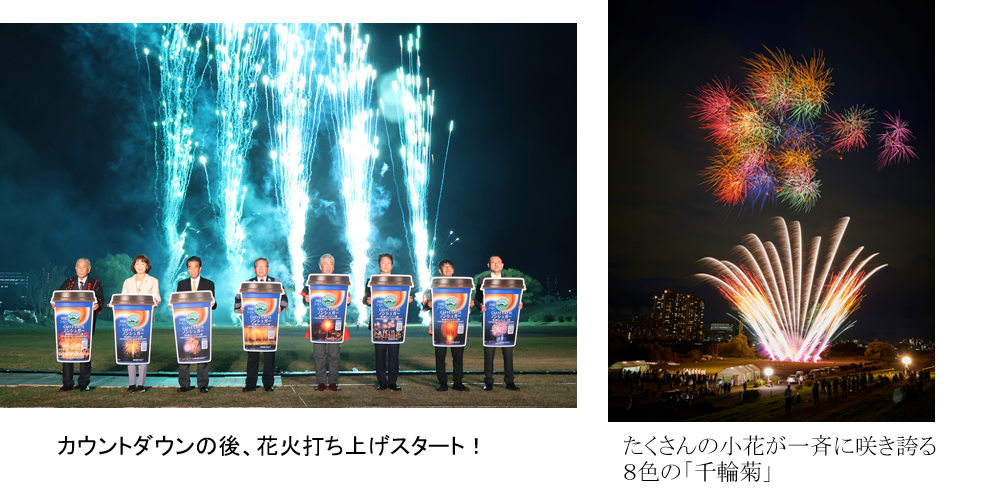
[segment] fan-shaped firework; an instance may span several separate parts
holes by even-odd
[[[900,119],[900,111],[893,117],[890,113],[884,113],[888,121],[880,123],[885,126],[885,132],[877,136],[881,146],[877,162],[877,169],[879,170],[890,164],[899,162],[903,159],[908,163],[912,157],[917,158],[911,146],[905,143],[914,138],[912,133],[908,128],[908,122]]]
[[[769,200],[781,199],[797,210],[810,210],[820,197],[816,166],[824,147],[824,133],[828,133],[832,151],[843,152],[863,149],[875,111],[858,105],[850,108],[841,115],[835,112],[825,115],[829,130],[820,130],[817,118],[829,109],[828,99],[832,85],[831,68],[826,68],[821,51],[809,59],[797,62],[783,50],[766,48],[767,54],[754,54],[746,60],[747,77],[743,88],[732,86],[728,79],[717,79],[699,88],[693,104],[694,114],[718,149],[718,154],[711,159],[711,165],[703,172],[704,182],[716,200],[728,206],[761,207]],[[885,134],[881,135],[882,150],[878,169],[890,162],[915,157],[911,147],[904,143],[911,137],[905,121],[889,116]]]
[[[808,260],[804,262],[801,230],[798,221],[787,226],[783,218],[776,218],[778,233],[778,246],[771,242],[763,242],[754,233],[746,236],[744,244],[737,246],[738,264],[711,258],[701,259],[716,275],[702,273],[695,276],[715,285],[739,312],[741,318],[755,335],[773,360],[817,361],[830,342],[849,325],[844,324],[849,315],[859,307],[864,282],[885,264],[866,273],[863,269],[876,253],[855,264],[863,247],[856,249],[842,262],[839,273],[829,273],[850,218],[842,218],[834,229],[826,258],[819,269],[821,237],[814,237],[808,251]]]

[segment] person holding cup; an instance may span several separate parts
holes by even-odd
[[[135,275],[124,281],[121,294],[151,294],[154,299],[154,308],[160,303],[161,299],[159,292],[159,281],[148,274],[152,267],[148,257],[144,254],[138,254],[131,264],[131,270]],[[127,365],[129,385],[128,392],[145,392],[147,364]]]
[[[484,360],[485,382],[484,391],[491,391],[493,388],[494,358],[496,349],[501,349],[504,363],[504,378],[506,389],[518,391],[520,388],[514,384],[513,347],[506,347],[500,348],[484,346]],[[490,271],[489,275],[481,277],[476,284],[475,301],[483,314],[485,312],[484,299],[484,292],[481,290],[483,281],[487,278],[502,278],[501,273],[504,267],[501,257],[497,255],[492,255],[489,260],[487,265]],[[521,310],[523,305],[520,300],[519,309]]]
[[[340,343],[325,343],[313,342],[315,374],[318,385],[314,390],[321,391],[327,390],[334,391],[342,390],[338,385],[340,357]],[[322,274],[329,275],[334,273],[335,262],[332,254],[323,254],[319,261],[319,268]],[[306,285],[301,293],[306,305],[310,306],[310,288]],[[344,327],[344,339],[348,340],[348,329]],[[351,305],[351,295],[349,291],[346,305]],[[312,333],[309,329],[305,338],[310,338]],[[327,369],[325,360],[327,358]]]
[[[399,391],[402,389],[397,384],[399,365],[399,344],[383,344],[375,343],[376,360],[377,390],[386,390]],[[379,275],[391,275],[393,267],[393,256],[387,252],[378,256]],[[364,303],[371,308],[372,293],[370,285],[371,277],[366,281]],[[414,301],[411,292],[408,296],[408,302]],[[374,331],[374,325],[370,323],[369,331]]]

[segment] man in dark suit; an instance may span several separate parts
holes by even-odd
[[[484,355],[485,385],[482,390],[489,391],[493,389],[494,358],[496,349],[501,349],[504,362],[504,377],[506,388],[510,390],[519,390],[514,381],[513,354],[513,347],[484,347]],[[488,266],[490,270],[490,274],[479,279],[476,286],[476,290],[475,301],[479,307],[481,312],[484,313],[485,309],[481,287],[483,282],[487,278],[502,278],[501,273],[504,267],[502,259],[496,255],[492,255],[489,259]],[[519,309],[521,310],[523,305],[520,300]]]
[[[93,311],[97,314],[101,313],[104,302],[104,297],[101,282],[89,275],[91,268],[90,260],[82,258],[77,261],[75,268],[77,276],[68,279],[62,283],[58,290],[89,290],[94,292],[97,301],[93,306]],[[91,356],[89,361],[80,363],[79,388],[82,392],[90,391],[89,387],[91,370]],[[63,363],[63,384],[61,391],[71,391],[74,387],[74,363]],[[94,316],[92,329],[93,335],[96,321]]]
[[[212,310],[217,309],[217,302],[215,299],[215,287],[213,282],[200,276],[201,266],[201,259],[196,256],[191,256],[187,262],[187,270],[190,278],[179,281],[177,287],[177,292],[198,291],[211,291],[213,298]],[[196,363],[196,380],[198,389],[202,393],[208,393],[208,372],[209,366],[208,362]],[[179,380],[179,392],[187,392],[193,390],[190,386],[190,364],[178,364]]]
[[[252,352],[247,352],[247,369],[246,384],[242,392],[251,392],[256,390],[260,354],[264,355],[263,383],[265,392],[274,392],[275,351],[265,352],[266,353]],[[254,271],[256,275],[247,282],[281,282],[275,278],[268,276],[269,264],[267,258],[259,258],[254,261]],[[282,290],[279,313],[283,312],[288,306],[287,294]],[[237,293],[235,298],[234,311],[241,314],[242,310],[241,294]]]
[[[436,372],[439,384],[436,391],[448,391],[446,365],[446,356],[447,350],[451,350],[453,370],[453,384],[452,389],[458,391],[470,391],[463,383],[463,357],[464,347],[445,347],[435,346],[435,360]],[[453,263],[446,259],[439,262],[438,267],[441,277],[451,277],[454,273]],[[432,308],[433,290],[428,288],[425,292],[421,305],[424,310],[429,312]],[[430,327],[430,335],[434,334],[432,321]],[[474,306],[473,300],[470,306]]]

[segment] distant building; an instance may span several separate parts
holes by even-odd
[[[739,333],[743,333],[743,324],[735,320],[722,322],[718,321],[709,323],[709,330],[706,337],[706,341],[721,342],[727,342],[734,338],[733,337]]]
[[[692,295],[678,293],[670,290],[665,290],[662,295],[653,297],[653,310],[651,318],[654,322],[655,335],[659,338],[687,341],[699,341],[703,339],[703,323],[705,304],[703,299]]]

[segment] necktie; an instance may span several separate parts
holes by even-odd
[[[192,280],[192,283],[193,291],[196,291],[197,289],[197,284],[195,280]]]

